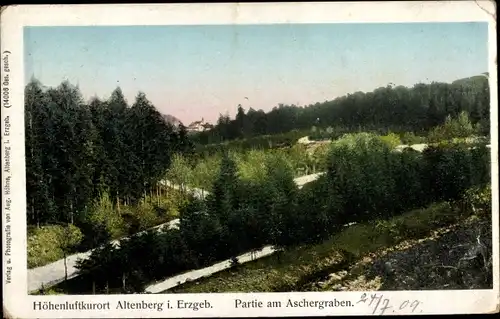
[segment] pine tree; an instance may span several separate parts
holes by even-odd
[[[53,157],[48,152],[51,130],[51,124],[49,120],[49,111],[47,108],[49,104],[48,96],[44,92],[40,83],[35,79],[31,79],[25,89],[25,132],[26,138],[25,145],[26,163],[27,207],[28,223],[39,225],[55,218],[54,215],[56,211],[55,204],[50,193],[50,176],[47,175],[47,163]]]

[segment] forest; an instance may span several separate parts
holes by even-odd
[[[106,102],[95,98],[85,103],[78,88],[65,81],[56,88],[45,88],[37,80],[32,80],[25,89],[27,216],[29,231],[38,237],[75,238],[68,243],[62,243],[71,250],[93,248],[109,240],[156,224],[171,218],[173,203],[181,203],[184,196],[161,187],[157,183],[165,177],[173,153],[189,153],[192,146],[184,130],[175,128],[164,121],[161,115],[142,93],[138,94],[133,104],[129,107],[119,87]],[[44,247],[34,244],[34,251],[28,253],[36,256]],[[46,228],[40,228],[47,225],[53,226],[53,232]],[[67,225],[75,226],[68,230]]]
[[[370,223],[398,218],[408,212],[439,203],[470,203],[470,194],[484,194],[490,182],[489,119],[489,95],[487,78],[480,76],[450,83],[417,84],[412,88],[390,86],[366,93],[357,92],[337,99],[304,107],[280,106],[267,113],[250,109],[246,114],[240,105],[234,121],[223,115],[212,131],[190,136],[182,125],[176,127],[168,123],[142,92],[138,93],[133,104],[128,104],[118,87],[107,100],[95,98],[85,103],[78,88],[65,81],[56,88],[46,88],[34,78],[25,88],[28,244],[28,265],[36,268],[74,252],[96,248],[88,259],[78,262],[79,276],[58,286],[67,293],[140,293],[150,283],[186,271],[231,258],[238,264],[236,255],[270,245],[281,252],[323,243],[341,232],[342,225],[350,223]],[[296,144],[296,138],[291,135],[306,131],[324,134],[330,140],[310,153],[308,147]],[[410,150],[395,152],[395,146],[416,140],[430,144],[422,153]],[[132,234],[179,217],[179,227],[134,235]],[[316,180],[299,189],[293,178],[318,172],[327,172]],[[202,187],[209,195],[203,199],[190,196],[183,186]],[[265,136],[287,136],[289,143],[269,143]],[[106,242],[126,235],[132,235],[117,246]],[[484,136],[486,141],[471,145],[466,139]],[[165,185],[164,179],[182,187],[176,189]],[[259,139],[267,141],[254,144],[244,142]],[[211,143],[214,151],[206,152]]]
[[[460,112],[465,111],[469,114],[473,123],[479,123],[484,133],[489,133],[489,91],[487,73],[449,83],[433,82],[429,84],[418,83],[412,87],[396,86],[392,84],[378,88],[371,92],[357,92],[340,97],[330,101],[320,102],[306,106],[288,105],[280,104],[267,113],[261,110],[256,111],[252,108],[246,111],[239,105],[234,119],[221,114],[214,129],[210,131],[199,133],[195,140],[203,144],[210,144],[265,135],[275,135],[296,130],[300,131],[304,130],[309,131],[314,125],[319,133],[320,129],[333,128],[329,134],[338,137],[345,133],[356,131],[370,131],[376,133],[386,134],[389,130],[396,133],[405,132],[412,132],[417,135],[424,134],[431,128],[443,122],[448,115],[457,116]]]

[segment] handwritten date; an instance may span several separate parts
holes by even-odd
[[[423,311],[418,307],[422,305],[422,302],[418,300],[405,300],[401,302],[391,302],[390,298],[385,298],[383,294],[371,294],[363,293],[360,299],[357,303],[358,304],[362,303],[365,304],[372,309],[372,314],[383,315],[387,313],[418,313]]]

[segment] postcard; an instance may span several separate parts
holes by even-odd
[[[499,312],[498,121],[496,6],[492,1],[405,1],[397,2],[32,5],[6,6],[1,13],[2,152],[3,308],[7,318],[136,318],[382,315],[489,313]]]

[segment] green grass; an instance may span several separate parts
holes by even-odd
[[[392,246],[405,239],[418,238],[430,233],[437,228],[457,222],[467,217],[468,213],[461,209],[458,204],[451,205],[445,202],[436,204],[423,209],[414,210],[389,220],[352,225],[330,239],[320,244],[295,248],[284,252],[266,257],[259,260],[241,265],[195,282],[190,282],[161,293],[197,293],[220,292],[262,292],[295,291],[313,278],[335,271],[360,258],[371,252],[384,248]]]

